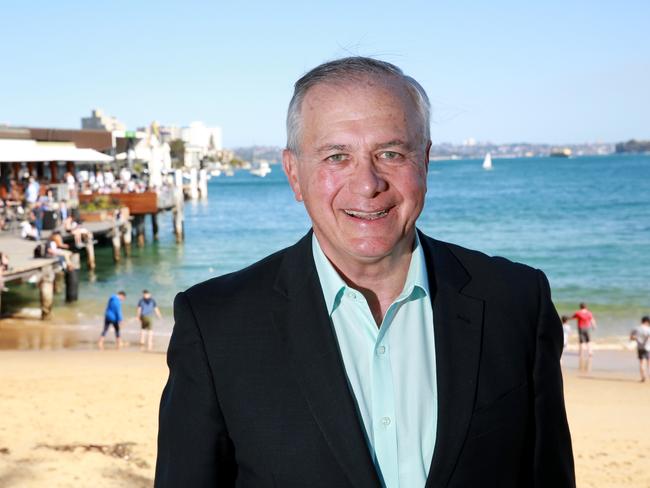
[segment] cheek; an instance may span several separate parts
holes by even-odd
[[[412,172],[402,178],[399,180],[400,192],[405,200],[410,201],[414,206],[421,205],[424,201],[425,196],[427,189],[426,178],[426,174],[421,174],[421,172]]]
[[[307,198],[308,198],[316,205],[327,205],[333,201],[344,185],[344,178],[334,172],[328,171],[316,171],[311,176],[309,180],[309,189]]]

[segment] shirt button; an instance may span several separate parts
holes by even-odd
[[[349,292],[348,293],[348,297],[351,299],[356,300],[357,294],[351,291]]]
[[[386,347],[384,346],[379,346],[377,349],[377,354],[380,355],[384,355],[386,351]]]
[[[391,421],[390,417],[383,417],[381,420],[381,422],[384,427],[388,427],[391,423]]]

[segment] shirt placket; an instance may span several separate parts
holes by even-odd
[[[397,421],[395,413],[395,404],[392,371],[390,359],[390,350],[388,342],[388,331],[394,315],[395,305],[394,303],[387,312],[381,327],[377,333],[372,355],[371,375],[372,379],[372,425],[375,454],[380,467],[385,486],[392,488],[399,487],[399,476],[397,442]]]

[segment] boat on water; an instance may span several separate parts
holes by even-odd
[[[258,163],[253,167],[249,171],[252,175],[260,177],[264,177],[272,171],[270,166],[268,162],[264,161],[262,161]]]
[[[490,170],[493,169],[491,154],[488,152],[485,157],[482,166],[482,168],[486,170]]]
[[[559,149],[553,149],[550,153],[550,157],[567,158],[571,157],[572,155],[572,150],[569,148],[561,148]]]

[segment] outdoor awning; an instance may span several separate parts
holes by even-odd
[[[99,162],[103,163],[112,162],[113,158],[98,151],[87,148],[80,149],[71,143],[42,143],[32,140],[7,140],[0,140],[0,163],[15,162],[42,162],[57,161],[83,163],[88,163]]]

